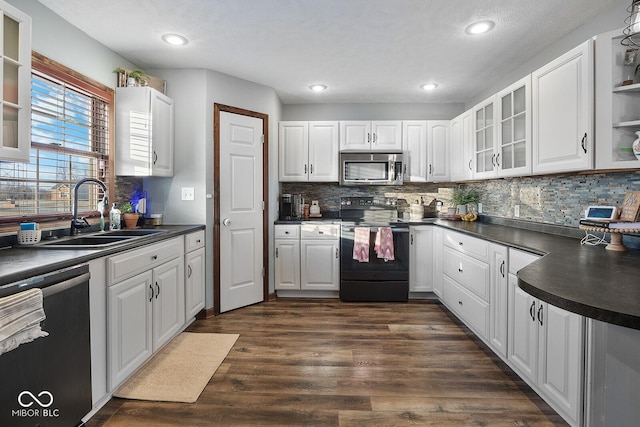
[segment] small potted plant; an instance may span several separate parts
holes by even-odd
[[[114,73],[118,73],[119,76],[124,76],[126,79],[126,87],[144,86],[148,86],[148,79],[146,73],[140,69],[135,69],[131,71],[127,72],[124,68],[119,67],[113,70]],[[120,83],[119,86],[123,86]]]
[[[131,202],[127,202],[120,205],[120,210],[122,214],[125,224],[126,228],[136,228],[139,218],[139,214],[135,210],[134,206]]]
[[[474,189],[470,189],[466,191],[462,187],[458,187],[453,191],[452,200],[453,205],[457,207],[457,212],[459,215],[463,215],[467,213],[467,205],[471,204],[476,205],[479,201],[479,195],[478,191]]]

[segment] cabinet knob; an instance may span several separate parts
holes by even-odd
[[[462,301],[458,301],[458,303],[461,307],[463,304],[463,302]]]
[[[150,258],[155,261],[156,260],[158,259],[158,255],[154,255]]]

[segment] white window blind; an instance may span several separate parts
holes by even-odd
[[[31,145],[30,163],[0,162],[0,218],[32,216],[62,217],[72,212],[72,190],[75,183],[82,178],[96,178],[108,183],[108,165],[109,107],[108,102],[84,91],[38,72],[34,71],[32,77]],[[91,184],[80,187],[78,211],[95,211],[102,196],[100,188]]]

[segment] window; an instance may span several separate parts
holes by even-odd
[[[71,214],[73,199],[73,185],[82,178],[96,178],[108,185],[111,181],[109,153],[111,105],[113,101],[113,91],[98,84],[87,83],[87,79],[49,60],[38,60],[34,53],[31,96],[31,150],[29,163],[0,162],[0,222],[16,222],[25,218],[36,219],[68,218]],[[80,187],[78,212],[95,212],[103,193],[98,186],[89,184]]]

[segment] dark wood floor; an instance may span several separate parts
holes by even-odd
[[[458,321],[437,302],[383,303],[344,303],[334,300],[278,300],[241,309],[210,319],[197,321],[187,329],[192,332],[240,333],[240,337],[195,404],[135,401],[113,398],[86,426],[435,426],[543,426],[566,425],[558,415],[551,409]]]

